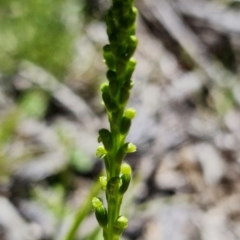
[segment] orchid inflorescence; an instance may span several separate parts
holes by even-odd
[[[131,78],[136,65],[136,60],[132,57],[137,46],[137,39],[135,35],[136,25],[137,9],[133,6],[134,0],[112,0],[112,5],[106,15],[107,32],[109,43],[103,47],[103,52],[104,60],[108,68],[106,76],[108,81],[101,86],[103,105],[104,103],[107,113],[110,126],[110,130],[106,129],[99,130],[98,142],[101,144],[97,149],[96,155],[104,160],[106,172],[106,176],[101,176],[100,181],[102,189],[106,192],[107,208],[104,207],[103,199],[96,197],[91,201],[95,211],[96,218],[99,224],[103,229],[104,240],[118,240],[128,224],[128,219],[124,216],[120,215],[120,209],[124,193],[126,192],[131,180],[131,167],[123,161],[127,153],[131,153],[136,151],[136,146],[130,142],[126,142],[126,137],[130,128],[132,120],[136,114],[135,109],[131,108],[125,109],[130,96],[130,92],[133,85]]]

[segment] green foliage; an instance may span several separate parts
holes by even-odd
[[[101,86],[102,98],[108,114],[108,118],[110,125],[110,130],[106,129],[100,129],[99,134],[98,141],[102,143],[97,149],[96,155],[104,159],[106,170],[106,176],[99,177],[102,189],[106,191],[106,197],[108,206],[106,210],[102,201],[98,198],[93,198],[93,204],[97,220],[99,224],[103,229],[103,235],[105,240],[119,240],[122,233],[127,226],[128,222],[127,218],[119,215],[123,196],[127,190],[131,180],[131,167],[125,163],[123,161],[127,153],[136,152],[136,146],[131,143],[124,143],[130,128],[132,120],[136,116],[136,111],[132,108],[125,110],[127,104],[130,96],[130,92],[133,85],[131,78],[136,65],[136,60],[132,58],[138,42],[135,33],[135,22],[137,14],[137,10],[133,5],[133,0],[128,0],[124,1],[118,0],[112,0],[112,6],[106,14],[107,31],[109,44],[103,47],[103,56],[108,69],[106,76],[108,81]]]
[[[56,131],[58,135],[60,141],[64,147],[68,155],[69,161],[69,166],[72,167],[79,172],[84,173],[88,172],[93,169],[94,161],[90,159],[84,151],[83,149],[79,149],[79,148],[74,141],[71,136],[69,136],[68,130],[60,126],[56,126]]]
[[[94,162],[89,159],[89,158],[82,150],[77,148],[73,148],[70,154],[70,166],[71,166],[79,172],[85,173],[90,171],[93,167]]]
[[[19,112],[17,110],[13,110],[11,111],[3,117],[2,118],[0,124],[0,146],[8,142],[8,141],[14,133],[16,126],[19,120],[20,116]]]
[[[20,100],[20,108],[27,116],[36,118],[40,118],[44,116],[46,112],[48,104],[49,96],[44,92],[40,90],[32,90],[25,93]]]
[[[67,0],[53,0],[49,1],[35,0],[10,0],[0,0],[0,70],[9,74],[15,71],[19,62],[26,59],[44,68],[56,76],[61,77],[66,72],[69,60],[70,60],[72,55],[74,35],[67,26],[67,23],[63,15],[63,10],[68,2]]]
[[[64,204],[65,191],[64,187],[59,184],[54,186],[46,188],[36,186],[33,190],[32,192],[32,196],[34,200],[45,208],[49,210],[56,218],[61,219],[69,210],[66,206],[65,202]]]
[[[4,182],[8,182],[9,178],[14,171],[19,165],[21,163],[27,160],[28,160],[31,155],[31,153],[27,152],[27,151],[18,155],[14,155],[12,150],[11,145],[14,141],[16,137],[16,129],[21,118],[21,114],[19,110],[14,108],[12,109],[11,109],[2,116],[0,118],[0,183]]]

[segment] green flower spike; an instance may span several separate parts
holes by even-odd
[[[135,152],[137,147],[133,144],[125,141],[136,113],[135,109],[131,108],[125,109],[128,103],[133,85],[132,77],[136,64],[136,60],[132,57],[136,49],[138,41],[135,35],[136,25],[137,9],[133,6],[134,0],[112,0],[112,5],[106,14],[106,18],[107,32],[109,43],[103,47],[103,53],[104,61],[108,69],[106,75],[106,82],[101,85],[102,99],[104,105],[106,109],[110,126],[109,130],[107,129],[101,129],[99,132],[98,142],[103,144],[97,148],[96,155],[104,160],[106,172],[106,176],[100,177],[101,188],[105,191],[107,203],[107,209],[104,208],[102,201],[98,198],[93,198],[93,205],[95,209],[95,214],[100,226],[103,228],[103,234],[104,240],[119,240],[122,233],[127,226],[128,222],[127,217],[120,216],[122,200],[129,186],[131,179],[131,168],[127,163],[123,163],[126,154]]]

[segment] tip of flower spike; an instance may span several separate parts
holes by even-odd
[[[129,164],[125,163],[124,162],[121,166],[121,174],[124,174],[131,175],[132,171],[132,170]]]
[[[103,204],[103,202],[101,198],[95,197],[92,199],[92,205],[95,209],[101,207]]]

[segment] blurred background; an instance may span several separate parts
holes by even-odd
[[[240,240],[240,67],[240,0],[135,0],[139,12],[137,34],[140,41],[135,57],[139,61],[134,76],[135,85],[129,105],[136,108],[138,113],[128,138],[138,147],[138,152],[128,156],[127,160],[134,169],[133,180],[125,198],[122,213],[129,217],[129,226],[123,236],[124,240]],[[102,46],[107,43],[104,15],[110,3],[106,0],[0,0],[0,240],[63,240],[77,214],[82,216],[78,219],[80,226],[75,239],[82,240],[103,240],[91,208],[91,197],[104,195],[97,183],[98,177],[102,170],[102,162],[95,157],[98,129],[108,126],[105,110],[101,103],[99,87],[105,79],[106,68],[102,60]]]

